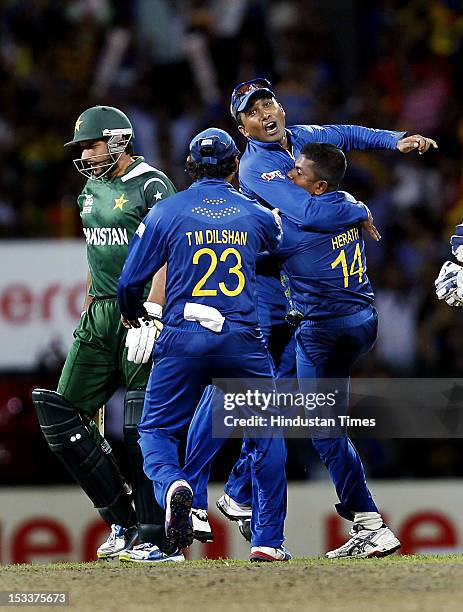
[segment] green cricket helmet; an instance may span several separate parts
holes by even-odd
[[[95,106],[84,111],[78,118],[75,124],[73,140],[63,146],[73,146],[85,141],[106,140],[108,148],[108,154],[88,157],[84,160],[80,158],[73,160],[76,167],[83,175],[90,179],[98,179],[106,175],[117,162],[134,136],[131,122],[125,114],[117,108],[108,106]]]

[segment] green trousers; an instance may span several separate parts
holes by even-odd
[[[58,385],[57,391],[81,412],[92,419],[99,408],[109,400],[119,386],[123,385],[128,389],[145,389],[151,368],[151,362],[138,365],[128,361],[126,357],[127,350],[125,346],[126,330],[120,322],[120,314],[115,297],[106,299],[94,299],[82,316],[74,334],[74,340],[64,365]]]

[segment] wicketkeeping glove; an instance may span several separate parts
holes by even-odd
[[[452,254],[456,257],[458,261],[463,262],[463,224],[456,225],[455,234],[451,236],[450,242],[452,249]]]
[[[436,290],[436,294],[439,300],[445,300],[446,303],[451,306],[459,307],[463,306],[463,267],[450,261],[446,261],[443,265],[435,282]]]
[[[139,328],[132,328],[128,329],[125,344],[128,349],[127,356],[127,360],[136,364],[147,363],[150,359],[155,341],[158,339],[163,327],[161,320],[162,314],[162,307],[158,304],[151,302],[145,302],[144,305],[149,317],[141,317],[137,320],[141,323]]]

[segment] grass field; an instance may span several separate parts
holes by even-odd
[[[315,558],[297,559],[289,563],[259,564],[230,560],[190,561],[180,564],[144,566],[121,565],[117,562],[108,563],[11,565],[0,567],[0,591],[70,591],[70,605],[64,609],[84,611],[152,611],[171,612],[183,611],[202,612],[216,611],[239,612],[273,610],[280,612],[304,610],[326,612],[337,611],[383,612],[387,611],[458,612],[463,611],[463,555],[430,556],[392,556],[384,559],[336,561]],[[13,606],[23,610],[39,609],[44,610],[46,606]],[[57,611],[61,606],[52,606]]]

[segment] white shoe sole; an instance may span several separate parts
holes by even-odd
[[[137,531],[133,536],[127,543],[125,547],[113,552],[109,553],[102,551],[97,550],[96,555],[98,560],[104,560],[117,559],[121,553],[125,552],[124,551],[132,549],[133,546],[138,536]]]
[[[135,563],[150,564],[171,563],[175,563],[184,562],[186,558],[174,558],[155,560],[126,558],[119,558],[120,563]]]
[[[401,546],[400,542],[396,538],[395,542],[391,542],[391,546],[390,546],[372,551],[369,553],[363,553],[355,555],[342,555],[326,553],[324,558],[333,559],[350,559],[373,558],[382,558],[392,554],[398,550]]]
[[[225,517],[229,520],[233,521],[237,521],[241,519],[250,519],[252,515],[252,509],[246,510],[232,510],[229,505],[224,502],[222,502],[220,497],[216,502],[216,506]]]

